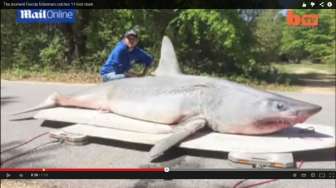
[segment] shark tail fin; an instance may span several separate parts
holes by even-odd
[[[34,107],[26,109],[22,111],[13,113],[10,115],[15,115],[31,112],[40,110],[49,108],[56,107],[57,105],[56,99],[59,94],[59,93],[54,92],[56,93],[51,94],[48,98],[38,105]]]
[[[174,48],[172,43],[170,39],[166,36],[164,36],[162,42],[161,50],[160,59],[158,66],[154,73],[154,75],[158,76],[167,75],[172,76],[182,74],[178,63]]]

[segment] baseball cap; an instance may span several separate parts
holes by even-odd
[[[132,35],[136,37],[138,37],[137,33],[133,30],[131,30],[127,31],[124,35],[124,37],[126,37]]]

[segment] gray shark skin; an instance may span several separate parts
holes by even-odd
[[[88,108],[93,109],[102,109],[106,111],[141,120],[166,124],[174,126],[173,134],[154,145],[150,152],[150,157],[154,159],[162,155],[166,150],[179,143],[192,134],[206,126],[210,127],[214,132],[250,135],[259,135],[270,134],[303,122],[308,118],[321,110],[320,106],[293,99],[276,94],[259,90],[226,80],[201,76],[183,75],[179,69],[176,56],[171,42],[168,37],[163,37],[160,62],[154,77],[130,78],[112,81],[95,86],[89,89],[78,92],[70,96],[64,96],[57,94],[52,95],[41,104],[33,108],[20,112],[21,113],[59,106]]]

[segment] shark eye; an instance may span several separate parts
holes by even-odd
[[[279,101],[276,105],[276,108],[281,111],[286,110],[285,105],[283,103],[279,103]]]

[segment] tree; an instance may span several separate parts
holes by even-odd
[[[312,60],[314,62],[334,62],[335,52],[335,15],[333,10],[319,10],[316,9],[312,10],[295,10],[295,13],[299,15],[308,14],[319,14],[319,25],[313,28],[309,27],[301,27],[303,26],[294,27],[288,26],[284,22],[283,36],[281,42],[281,54],[286,56],[290,59],[297,63],[304,58]]]
[[[278,52],[280,47],[282,34],[281,31],[283,27],[282,26],[283,19],[280,15],[279,10],[263,10],[259,16],[255,19],[255,28],[253,29],[254,33],[255,43],[255,52],[259,55],[259,59],[261,59],[268,62],[273,62],[278,60]]]
[[[184,69],[188,72],[192,72],[201,70],[208,73],[222,74],[226,72],[228,73],[239,66],[239,62],[236,62],[236,54],[241,48],[241,42],[240,41],[242,36],[237,31],[235,27],[239,25],[241,21],[236,11],[232,10],[227,11],[219,10],[184,10],[174,19],[170,25],[170,31],[169,33],[174,42]]]

